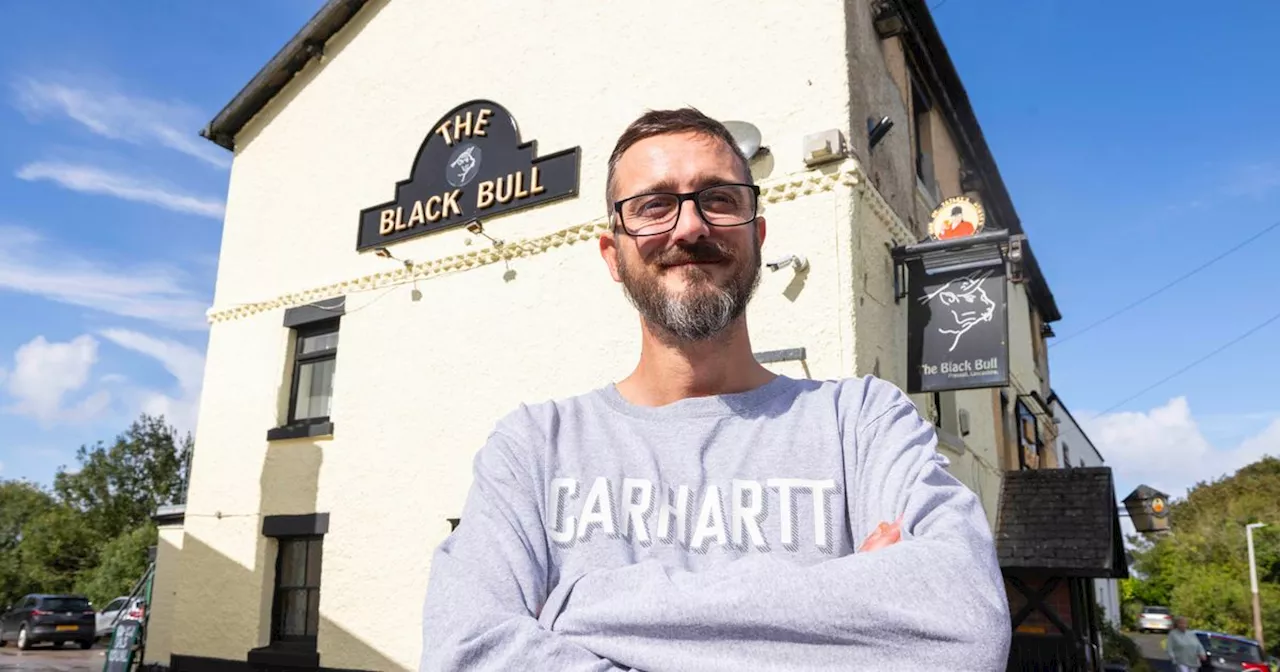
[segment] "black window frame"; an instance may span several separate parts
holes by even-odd
[[[315,592],[317,605],[320,599],[324,535],[299,535],[278,537],[275,567],[275,574],[272,587],[272,607],[270,629],[270,647],[297,648],[312,651],[317,650],[317,640],[319,620],[319,610],[317,606],[316,624],[309,623],[310,612],[304,618],[304,635],[283,634],[283,625],[285,602],[283,596],[289,593],[301,591],[308,596],[306,604],[310,605],[310,593]],[[285,544],[303,544],[305,552],[303,564],[304,576],[302,585],[282,586],[283,562],[285,555]],[[311,566],[310,557],[312,542],[318,542],[320,559],[316,562],[316,576],[310,576]]]
[[[305,339],[331,334],[338,334],[340,330],[340,317],[330,319],[295,328],[295,341],[294,358],[286,425],[290,426],[326,423],[330,421],[329,415],[305,418],[297,418],[296,411],[302,369],[305,365],[331,360],[335,362],[335,378],[338,346],[316,352],[303,354],[302,347]],[[329,392],[332,399],[332,387]]]
[[[913,133],[912,143],[914,155],[913,160],[916,176],[920,183],[931,189],[934,187],[926,176],[924,169],[924,162],[923,158],[925,154],[921,123],[921,118],[930,119],[929,115],[934,107],[932,99],[914,68],[909,68],[909,76],[912,106],[911,113],[911,126]]]
[[[1020,469],[1024,470],[1041,468],[1043,455],[1039,429],[1039,421],[1032,409],[1021,399],[1017,399],[1014,412],[1019,462]],[[1024,419],[1029,419],[1033,430],[1030,437],[1030,445],[1034,447],[1036,462],[1035,466],[1027,464],[1026,457],[1026,437],[1024,433]]]

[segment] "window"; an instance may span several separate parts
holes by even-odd
[[[919,79],[913,72],[911,79],[912,101],[912,132],[914,147],[916,174],[920,185],[933,199],[937,200],[935,175],[932,152],[931,119],[932,103]]]
[[[41,608],[46,611],[59,612],[83,612],[90,611],[91,607],[89,602],[86,598],[64,597],[51,597],[49,598],[44,598]]]
[[[126,600],[122,598],[119,598],[109,603],[102,611],[105,612],[110,612],[119,611],[125,604]]]
[[[294,370],[288,424],[303,422],[323,422],[329,419],[338,343],[338,320],[332,320],[297,330]]]
[[[283,425],[267,430],[268,441],[332,436],[334,428],[329,418],[334,386],[340,320],[345,310],[345,296],[316,303],[290,308],[285,311],[283,326],[289,330],[293,343],[293,359],[282,372],[282,390],[288,390],[288,398],[278,397],[278,410]]]
[[[1027,405],[1020,400],[1016,403],[1018,444],[1019,450],[1019,465],[1021,469],[1037,469],[1040,465],[1040,445],[1037,424],[1035,416]]]
[[[283,643],[315,647],[318,625],[322,547],[322,537],[318,536],[279,538],[272,617],[271,644]]]

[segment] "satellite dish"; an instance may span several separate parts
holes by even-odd
[[[762,138],[760,131],[755,125],[744,121],[727,121],[722,123],[733,137],[738,147],[749,161],[760,151]]]

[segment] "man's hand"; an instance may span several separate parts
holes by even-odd
[[[869,552],[890,546],[901,540],[901,516],[900,518],[892,523],[886,523],[882,522],[867,538],[859,548],[857,552]]]

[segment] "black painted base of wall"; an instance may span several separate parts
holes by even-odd
[[[172,654],[170,664],[170,672],[299,672],[303,671],[312,672],[379,672],[364,670],[350,670],[321,667],[307,667],[255,664],[251,664],[246,660],[236,660]]]

